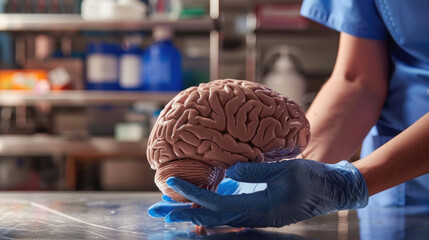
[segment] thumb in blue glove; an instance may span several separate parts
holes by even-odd
[[[337,210],[365,207],[368,201],[368,190],[362,175],[354,166],[346,161],[335,164],[326,164],[309,160],[292,160],[273,163],[238,163],[227,170],[227,175],[237,181],[253,183],[267,183],[266,190],[249,193],[234,195],[221,195],[198,187],[181,179],[172,177],[167,180],[167,184],[174,190],[190,200],[204,207],[197,209],[174,209],[165,218],[165,222],[175,222],[190,221],[195,224],[208,226],[225,225],[236,227],[279,227],[304,220],[315,216],[328,213]]]

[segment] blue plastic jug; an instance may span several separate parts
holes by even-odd
[[[171,41],[171,34],[168,34],[168,30],[164,29],[160,30],[155,29],[155,43],[145,50],[142,57],[142,64],[141,71],[143,90],[148,91],[181,91],[183,87],[182,70],[182,59],[180,51],[175,47]]]

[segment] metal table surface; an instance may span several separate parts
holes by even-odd
[[[193,232],[193,226],[188,223],[165,225],[163,219],[157,219],[149,217],[146,212],[148,207],[160,199],[161,195],[157,193],[149,193],[59,192],[51,193],[29,192],[1,192],[0,197],[0,239],[294,239],[429,239],[429,207],[385,208],[367,208],[359,213],[359,219],[356,211],[344,211],[314,218],[297,224],[280,228],[250,229],[237,229],[226,227],[210,228],[208,236],[196,236]]]

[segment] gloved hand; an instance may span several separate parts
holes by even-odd
[[[165,222],[175,222],[190,221],[198,225],[212,226],[219,225],[228,225],[236,227],[279,227],[304,220],[315,216],[328,213],[337,210],[358,208],[365,207],[368,202],[368,190],[362,174],[351,164],[346,161],[335,164],[326,164],[309,160],[291,160],[273,163],[238,163],[227,170],[227,175],[234,180],[253,183],[260,183],[264,182],[268,185],[265,190],[252,193],[224,196],[198,187],[181,179],[172,177],[167,180],[167,184],[173,189],[204,208],[192,209],[186,208],[173,210],[165,218]]]
[[[221,195],[229,195],[247,193],[252,193],[258,191],[266,189],[266,183],[252,183],[238,182],[230,178],[226,178],[221,181],[216,192]],[[148,210],[148,214],[153,217],[165,217],[172,211],[177,209],[190,208],[193,203],[185,203],[177,202],[165,195],[162,196],[163,201],[158,202],[151,206]]]

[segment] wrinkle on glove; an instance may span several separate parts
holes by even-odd
[[[368,202],[368,190],[362,174],[351,164],[345,161],[335,164],[326,164],[314,161],[301,159],[270,163],[238,163],[228,169],[227,174],[230,178],[238,182],[257,183],[266,183],[266,189],[249,193],[223,195],[203,189],[181,179],[172,177],[167,180],[168,186],[188,199],[204,207],[197,209],[184,208],[172,210],[165,218],[165,222],[177,222],[190,221],[198,225],[210,226],[225,225],[236,227],[280,227],[301,221],[315,216],[329,213],[333,211],[365,207]]]

